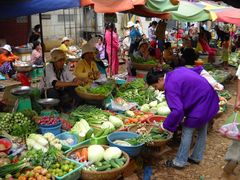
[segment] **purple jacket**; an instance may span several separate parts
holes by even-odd
[[[209,84],[207,80],[200,75],[202,68],[197,68],[189,69],[184,67],[180,67],[166,74],[164,89],[165,87],[165,94],[168,105],[171,110],[171,112],[167,117],[163,124],[163,127],[168,130],[174,132],[177,128],[182,121],[183,125],[190,128],[200,128],[210,121],[217,113],[219,109],[219,98],[213,87]]]

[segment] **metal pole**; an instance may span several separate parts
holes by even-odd
[[[66,37],[66,25],[65,14],[65,10],[63,8],[63,14],[64,26],[64,33]]]
[[[42,19],[42,15],[43,14],[39,13],[39,17],[40,27],[40,32],[41,36],[40,34],[41,40],[42,52],[42,56],[44,63],[45,61],[44,49],[45,49],[43,41],[43,32]]]
[[[68,9],[69,19],[69,28],[70,32],[68,33],[70,33],[70,37],[72,37],[71,28],[71,20],[70,16],[71,12],[70,14],[70,9]]]
[[[77,35],[77,10],[78,9],[74,8],[74,14],[75,28],[75,43],[76,45],[78,40],[77,39],[78,36]]]

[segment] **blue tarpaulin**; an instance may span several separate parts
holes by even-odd
[[[0,13],[0,19],[12,18],[15,17],[24,16],[51,11],[61,9],[65,9],[69,8],[80,7],[80,0],[1,0],[0,3],[1,10]]]

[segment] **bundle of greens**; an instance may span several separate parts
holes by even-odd
[[[131,60],[133,63],[144,64],[150,64],[154,65],[157,64],[157,60],[155,58],[151,58],[145,59],[143,57],[137,56],[139,57],[133,56],[131,56]]]
[[[81,119],[85,119],[88,123],[90,125],[98,125],[103,123],[104,122],[108,121],[109,117],[112,114],[108,112],[106,112],[100,109],[95,107],[96,106],[85,105],[81,105],[83,106],[80,106],[70,114],[70,119],[71,123],[75,124],[75,122],[77,122],[81,120]]]

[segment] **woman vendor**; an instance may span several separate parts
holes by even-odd
[[[8,77],[11,77],[14,73],[15,75],[15,72],[13,68],[12,62],[14,62],[14,61],[19,59],[20,58],[12,53],[12,50],[10,45],[7,44],[2,47],[1,48],[2,53],[0,55],[0,72],[4,75]]]
[[[219,109],[219,98],[216,92],[207,80],[200,75],[203,69],[204,68],[200,67],[189,69],[184,67],[180,67],[170,72],[166,69],[157,72],[153,70],[147,74],[147,83],[152,86],[156,89],[161,90],[165,90],[165,94],[168,105],[171,110],[171,112],[167,117],[163,123],[162,127],[160,127],[160,131],[167,131],[172,132],[176,131],[178,126],[182,123],[182,132],[181,143],[178,151],[176,157],[172,160],[166,161],[165,166],[180,169],[184,168],[188,163],[199,164],[203,157],[205,146],[207,134],[207,130],[208,122],[210,122],[217,113]],[[191,156],[189,156],[189,152],[193,134],[195,128],[198,132],[198,138]]]
[[[172,49],[171,44],[170,42],[166,42],[164,45],[163,58],[166,64],[169,64],[172,68],[173,66],[173,68],[178,66],[179,64],[179,62],[177,56],[174,55]]]
[[[100,77],[100,73],[97,67],[95,60],[95,56],[96,48],[90,44],[85,44],[82,49],[82,60],[79,61],[76,66],[74,71],[74,75],[79,78],[85,78],[91,81],[98,79]]]
[[[71,103],[75,103],[77,104],[76,100],[78,100],[78,97],[75,92],[75,87],[79,85],[84,84],[84,80],[80,80],[80,79],[75,77],[69,69],[69,68],[66,64],[65,66],[66,57],[65,53],[62,50],[58,49],[53,49],[51,52],[51,58],[50,63],[46,66],[45,73],[45,80],[47,91],[47,97],[60,99],[62,106],[66,100],[71,98]],[[70,98],[66,98],[67,95]],[[65,105],[69,106],[69,103]]]
[[[144,40],[142,40],[139,44],[138,51],[135,51],[133,55],[134,55],[135,59],[136,58],[140,57],[145,59],[146,60],[153,57],[150,56],[149,48],[149,44],[148,41]]]
[[[70,43],[70,39],[68,37],[64,37],[62,40],[61,45],[59,48],[60,49],[66,53],[68,55],[76,56],[75,55],[77,54],[69,50]]]

